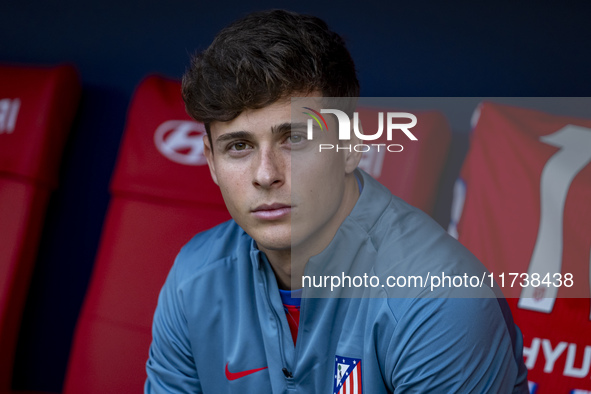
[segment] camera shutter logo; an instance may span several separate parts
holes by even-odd
[[[204,125],[200,123],[192,121],[176,120],[170,120],[162,123],[156,130],[154,136],[154,142],[159,152],[172,161],[180,164],[196,166],[199,165],[205,165],[207,162],[203,152],[203,137],[206,133]]]
[[[305,109],[311,111],[309,112],[302,112],[305,114],[309,116],[314,119],[321,129],[323,131],[325,126],[326,127],[326,131],[328,131],[328,127],[326,121],[322,115],[320,113],[313,109],[308,107],[302,107]],[[311,131],[312,127],[312,119],[308,119],[308,139],[312,139]],[[324,123],[324,128],[323,126]]]

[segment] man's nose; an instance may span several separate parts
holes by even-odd
[[[260,148],[255,165],[253,183],[256,186],[266,188],[276,187],[282,185],[285,180],[285,172],[286,166],[284,162],[286,159],[282,153],[270,147]]]

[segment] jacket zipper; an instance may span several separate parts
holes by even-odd
[[[278,315],[276,310],[273,305],[270,298],[267,278],[266,271],[264,275],[265,294],[268,304],[276,320],[279,329],[278,332],[279,346],[282,364],[283,366],[282,371],[284,375],[287,382],[287,386],[290,390],[295,388],[293,373],[287,369],[286,365],[287,365],[284,351],[283,338],[283,327],[280,319]]]

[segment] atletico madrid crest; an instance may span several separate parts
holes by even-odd
[[[337,355],[335,358],[335,368],[334,377],[333,394],[362,394],[362,382],[361,359],[342,357]]]

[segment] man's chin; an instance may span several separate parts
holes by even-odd
[[[280,251],[291,252],[291,244],[290,240],[285,241],[281,240],[272,241],[266,240],[259,241],[255,240],[259,249],[264,250],[280,252]]]
[[[249,234],[255,241],[259,249],[263,250],[274,251],[282,251],[291,252],[291,232],[286,232],[283,234],[278,234],[278,231],[269,231],[271,232]]]

